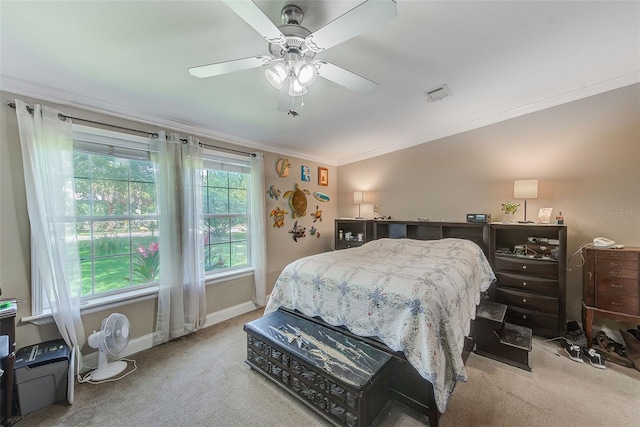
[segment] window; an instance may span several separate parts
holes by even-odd
[[[82,273],[82,296],[86,298],[128,290],[134,287],[151,284],[159,280],[158,225],[156,190],[153,164],[149,159],[148,145],[144,139],[109,132],[110,136],[122,137],[117,146],[94,140],[89,142],[74,138],[75,212],[79,255]]]
[[[82,280],[82,297],[86,302],[116,295],[157,285],[160,276],[158,226],[159,221],[155,173],[147,138],[78,125],[74,125],[74,177],[75,219]],[[231,271],[250,267],[249,204],[250,169],[248,160],[240,156],[218,155],[206,150],[202,175],[202,187],[204,221],[205,273],[209,276],[220,274],[226,275]],[[38,316],[50,307],[42,291],[37,285],[33,290],[33,313]]]
[[[249,166],[241,160],[234,160],[230,158],[217,158],[210,156],[204,160],[203,182],[204,235],[205,253],[205,270],[208,275],[220,270],[248,267],[250,263],[249,256],[248,188],[249,178]]]

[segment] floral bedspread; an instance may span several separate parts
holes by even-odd
[[[468,380],[461,355],[465,336],[470,332],[470,320],[475,317],[475,308],[480,300],[480,294],[495,280],[495,276],[484,254],[478,245],[468,240],[448,239],[425,241],[406,239],[381,239],[366,243],[362,247],[324,253],[299,259],[288,265],[279,276],[266,307],[265,315],[282,307],[298,310],[308,316],[319,316],[327,323],[336,326],[343,325],[357,335],[376,337],[394,351],[402,351],[410,364],[427,380],[433,384],[438,410],[443,413],[456,382]]]

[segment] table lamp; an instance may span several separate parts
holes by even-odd
[[[358,204],[358,215],[357,219],[362,219],[360,210],[361,208],[361,204],[365,203],[365,192],[363,191],[354,191],[354,204]]]
[[[524,221],[517,221],[520,223],[533,223],[533,221],[527,220],[527,199],[534,199],[538,197],[538,180],[514,180],[514,196],[512,196],[516,199],[524,199]]]

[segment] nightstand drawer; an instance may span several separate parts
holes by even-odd
[[[638,281],[634,279],[620,278],[605,276],[597,277],[596,286],[597,292],[603,292],[612,294],[629,296],[637,298],[639,296]]]
[[[512,307],[508,307],[505,317],[506,322],[512,323],[531,328],[536,334],[539,334],[553,336],[557,335],[558,326],[559,320],[558,316],[522,309]]]
[[[558,280],[547,279],[522,275],[496,272],[497,282],[497,286],[502,287],[507,287],[549,296],[557,296],[558,292]]]
[[[495,259],[495,271],[512,272],[527,275],[533,275],[533,276],[557,279],[559,272],[558,263],[547,261],[540,261],[518,258],[507,258],[497,256]]]
[[[596,267],[596,273],[597,277],[607,276],[612,277],[621,278],[638,279],[638,270],[625,269],[617,268],[610,268]]]
[[[596,299],[596,306],[601,309],[610,311],[623,313],[633,315],[638,315],[639,311],[639,302],[638,298],[618,295],[608,293],[598,292]]]
[[[543,313],[557,315],[558,313],[558,298],[538,295],[513,290],[509,290],[502,288],[495,289],[496,301],[511,306],[543,312]]]

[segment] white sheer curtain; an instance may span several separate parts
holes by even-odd
[[[33,106],[33,115],[29,114],[27,104],[20,100],[15,100],[22,152],[28,213],[31,229],[32,271],[32,281],[41,287],[48,300],[53,317],[62,337],[71,349],[71,360],[68,378],[67,397],[70,404],[74,401],[74,378],[82,365],[81,348],[85,342],[85,333],[80,314],[82,284],[75,225],[73,147],[72,126],[70,122],[58,119],[58,111],[38,104]]]
[[[265,200],[264,155],[261,153],[253,153],[250,161],[251,173],[250,198],[251,214],[250,218],[251,240],[251,260],[254,271],[254,290],[252,300],[258,306],[264,306],[266,303],[266,252],[265,229]]]
[[[162,130],[158,138],[149,140],[153,148],[153,159],[156,166],[156,186],[158,195],[159,219],[158,223],[160,262],[160,278],[156,327],[154,343],[159,344],[193,331],[203,326],[206,320],[206,303],[204,283],[204,251],[202,229],[202,150],[197,140],[190,137],[184,145],[177,134],[166,135]]]

